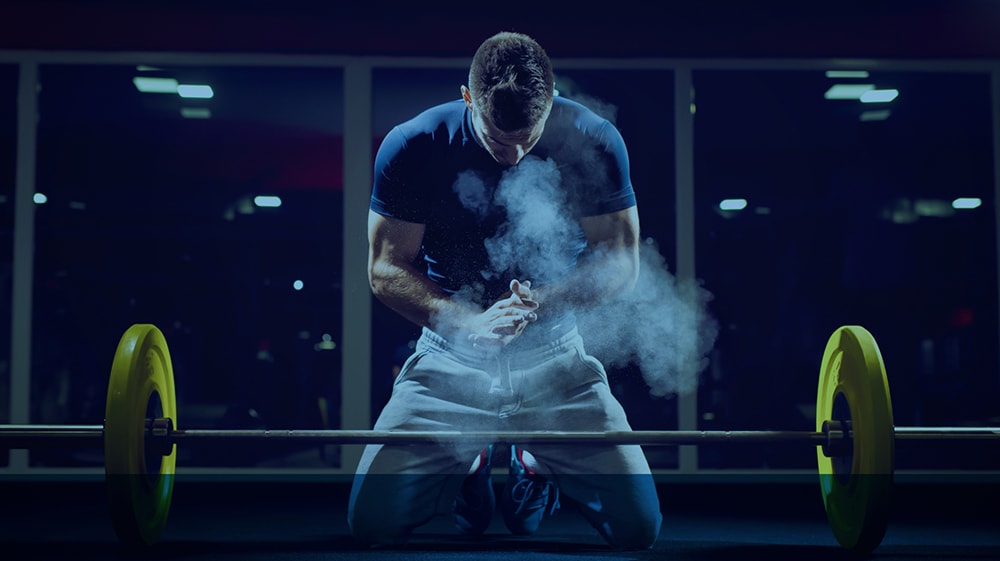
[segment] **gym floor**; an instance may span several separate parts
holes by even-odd
[[[159,542],[147,550],[131,551],[120,546],[111,525],[102,481],[0,481],[0,560],[31,560],[149,559],[154,560],[425,560],[547,560],[781,560],[814,561],[852,559],[834,540],[825,516],[818,486],[804,482],[732,481],[665,481],[658,485],[665,518],[661,536],[649,551],[618,551],[610,549],[576,512],[566,506],[544,522],[538,533],[528,538],[509,535],[498,515],[484,537],[464,538],[456,535],[449,519],[439,519],[420,529],[408,546],[391,549],[371,549],[351,539],[345,519],[348,484],[337,481],[179,481],[175,485],[169,519]],[[871,559],[917,561],[1000,560],[1000,482],[957,477],[945,482],[926,481],[896,482],[890,525],[881,546],[871,555]]]

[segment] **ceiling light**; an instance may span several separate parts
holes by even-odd
[[[827,78],[847,79],[850,78],[869,78],[869,72],[863,70],[859,71],[851,70],[828,70],[825,74]]]
[[[742,210],[746,208],[748,203],[746,199],[725,199],[719,203],[719,208],[722,210],[731,211],[735,211]]]
[[[178,94],[184,98],[209,99],[213,97],[214,93],[210,85],[205,85],[187,84],[177,85],[176,92]]]
[[[254,204],[259,207],[276,208],[281,206],[282,202],[279,196],[261,196],[256,196],[254,199]]]
[[[192,119],[207,119],[211,117],[211,111],[207,108],[195,108],[185,107],[180,109],[181,117]]]
[[[886,120],[890,115],[890,110],[874,110],[870,111],[865,111],[860,114],[860,121],[865,122]]]
[[[42,193],[34,193],[33,198],[33,202],[36,204],[45,204],[48,200],[47,196]]]
[[[884,90],[873,90],[865,92],[861,95],[860,100],[863,103],[885,103],[893,101],[898,95],[898,90],[894,89],[886,89]]]
[[[946,201],[937,199],[917,199],[914,203],[914,210],[918,216],[935,217],[948,217],[954,214],[954,207]]]
[[[872,84],[835,84],[828,89],[824,95],[824,99],[835,100],[855,100],[860,99],[862,95],[869,91],[874,90],[875,86]]]
[[[970,197],[956,198],[952,203],[952,207],[955,209],[960,209],[964,210],[973,209],[977,208],[981,206],[982,202],[980,198]]]
[[[133,82],[138,91],[144,93],[168,93],[173,94],[178,93],[178,84],[177,80],[170,78],[144,77],[134,77]]]

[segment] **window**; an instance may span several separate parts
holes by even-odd
[[[32,423],[102,424],[110,360],[121,334],[133,323],[154,323],[165,332],[173,362],[178,398],[178,426],[202,428],[338,428],[340,396],[343,80],[340,69],[234,67],[230,68],[43,65],[40,69],[35,277],[33,322]],[[204,466],[336,465],[323,448],[291,445],[252,447],[188,445],[182,451],[181,463]],[[67,451],[32,452],[34,465],[99,465],[102,459]]]
[[[0,65],[0,301],[8,303],[0,308],[0,423],[10,423],[11,341],[11,315],[13,264],[13,247],[15,176],[17,126],[16,103],[18,84],[17,67],[13,65]],[[0,462],[5,466],[8,461],[8,454],[0,454]]]
[[[696,271],[716,297],[712,304],[722,329],[699,395],[702,428],[812,430],[819,364],[828,336],[842,324],[859,324],[873,332],[887,366],[896,425],[982,425],[997,424],[997,258],[989,76],[981,73],[871,71],[844,78],[818,71],[702,71],[693,73],[697,109],[695,117]],[[815,457],[793,446],[698,450],[701,467],[812,467]],[[933,455],[899,443],[896,464],[901,468],[939,468]],[[857,92],[882,92],[882,102],[864,103]],[[960,465],[981,468],[985,460],[969,455]],[[942,454],[949,467],[958,464],[954,455]]]

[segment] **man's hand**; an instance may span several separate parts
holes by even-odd
[[[469,328],[470,333],[468,337],[476,348],[497,351],[506,346],[523,332],[527,325],[537,319],[538,304],[532,297],[529,281],[521,282],[515,279],[511,281],[508,295],[496,302],[484,312],[476,316]]]

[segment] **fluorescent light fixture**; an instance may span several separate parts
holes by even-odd
[[[209,119],[211,116],[211,112],[209,108],[197,108],[186,107],[179,109],[182,117],[190,119]]]
[[[304,287],[304,282],[300,280],[295,280],[293,283],[293,289],[297,291],[301,291]]]
[[[742,210],[746,208],[748,203],[746,199],[725,199],[719,203],[719,209],[726,211],[737,211]]]
[[[205,99],[209,99],[213,97],[214,93],[210,85],[181,84],[177,86],[176,93],[183,98]]]
[[[898,95],[898,90],[894,89],[886,89],[884,90],[873,90],[865,92],[861,95],[860,100],[863,103],[885,103],[893,101]]]
[[[141,64],[136,66],[136,70],[140,72],[151,71],[162,71],[162,69],[157,67],[147,65],[143,65]]]
[[[882,121],[887,119],[890,115],[890,110],[873,110],[871,111],[865,111],[861,113],[860,117],[860,121],[864,122],[877,121]]]
[[[956,198],[952,203],[952,208],[962,210],[974,209],[980,207],[982,203],[981,198],[970,197]]]
[[[142,93],[165,93],[174,94],[178,93],[178,84],[177,80],[170,78],[146,77],[134,77],[133,82],[138,91]]]
[[[859,78],[864,79],[869,77],[869,72],[863,70],[859,71],[855,70],[828,70],[825,74],[827,78],[842,79]]]
[[[280,197],[276,196],[270,196],[262,195],[254,197],[254,204],[259,207],[274,208],[280,207],[282,203]]]
[[[35,193],[33,196],[33,202],[36,204],[45,204],[48,200],[47,196],[41,193]]]
[[[953,215],[955,210],[953,206],[944,200],[936,199],[917,199],[913,204],[913,209],[918,216],[935,217],[948,217]]]
[[[863,94],[875,89],[874,84],[835,84],[828,89],[824,94],[824,98],[830,100],[857,100],[861,98]]]

